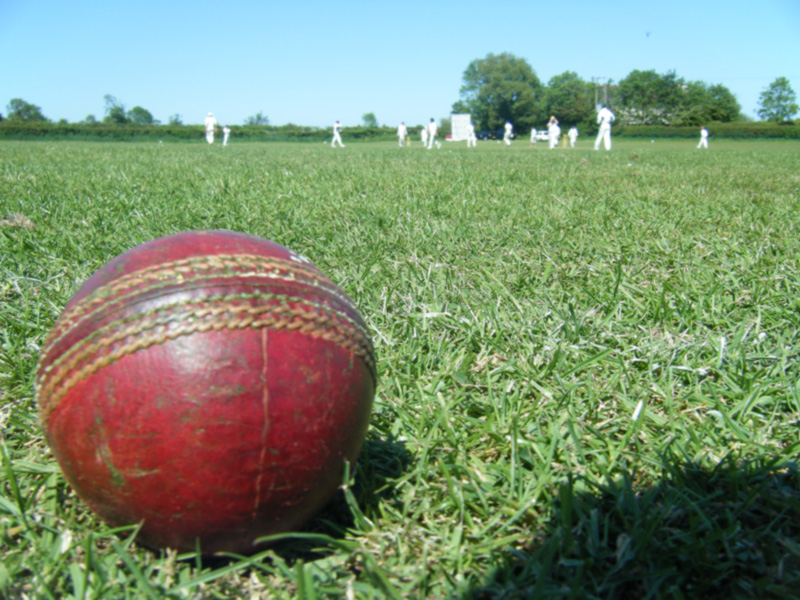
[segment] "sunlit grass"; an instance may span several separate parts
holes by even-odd
[[[343,151],[320,144],[233,144],[227,148],[177,144],[0,143],[0,421],[3,433],[0,505],[0,593],[13,598],[225,598],[229,597],[496,598],[794,597],[800,583],[800,494],[797,466],[800,384],[797,367],[800,277],[798,198],[800,163],[797,144],[713,142],[708,152],[695,150],[696,142],[615,141],[613,152],[592,152],[592,140],[580,139],[576,150],[531,149],[522,139],[508,149],[489,141],[472,151],[448,142],[437,152],[386,144],[348,144]],[[373,334],[381,379],[367,445],[342,493],[303,533],[253,557],[217,561],[148,551],[135,544],[135,528],[114,532],[90,514],[65,484],[38,431],[32,380],[39,348],[60,311],[83,281],[103,263],[140,242],[179,231],[205,228],[230,229],[267,237],[306,256],[353,296]]]

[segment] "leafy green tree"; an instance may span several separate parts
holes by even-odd
[[[174,114],[169,117],[168,123],[171,125],[178,126],[184,125],[183,124],[182,118],[180,114]]]
[[[682,105],[672,122],[679,125],[691,125],[696,126],[713,121],[720,122],[733,122],[741,119],[741,107],[732,92],[726,87],[720,84],[710,86],[702,81],[694,81],[685,85],[683,96]]]
[[[595,113],[594,100],[594,88],[592,84],[584,81],[574,72],[568,71],[550,78],[544,94],[544,106],[546,114],[556,116],[563,125],[571,125],[581,123],[591,123]]]
[[[454,102],[451,108],[451,113],[456,114],[470,114],[470,108],[467,103],[461,100],[457,100],[459,101]]]
[[[125,124],[129,122],[128,116],[127,116],[124,105],[118,102],[116,98],[109,94],[104,95],[106,117],[102,120],[107,123],[121,124]]]
[[[269,124],[269,120],[267,116],[262,113],[264,112],[260,111],[256,113],[256,114],[246,118],[244,122],[245,125],[249,125],[264,126]]]
[[[708,87],[703,81],[694,81],[686,84],[684,91],[681,107],[675,116],[672,122],[677,125],[694,126],[699,126],[711,120],[708,113],[707,108],[709,95],[708,92]]]
[[[156,124],[157,122],[149,111],[139,106],[135,106],[127,112],[127,119],[131,122],[137,124]]]
[[[41,108],[33,104],[27,102],[19,98],[13,98],[6,107],[8,112],[8,120],[12,121],[45,122],[50,121],[41,113]]]
[[[470,113],[478,129],[496,130],[502,127],[506,120],[511,121],[519,132],[542,120],[543,114],[540,103],[543,93],[541,82],[526,60],[509,53],[495,54],[490,53],[485,58],[473,60],[467,67],[462,76],[461,99],[453,105],[453,112]]]
[[[741,116],[741,106],[732,92],[725,86],[721,84],[715,84],[708,87],[709,98],[708,103],[710,120],[722,122],[731,122],[740,120]]]
[[[371,128],[375,128],[379,127],[378,121],[374,113],[370,112],[363,114],[362,119],[364,127]]]
[[[652,124],[668,124],[674,115],[678,113],[682,104],[684,81],[673,72],[660,75],[653,70],[645,71],[634,70],[619,83],[619,95],[622,106],[625,111],[623,119],[631,123]]]
[[[97,119],[96,118],[93,114],[88,114],[83,121],[83,123],[88,124],[93,124],[97,123]]]
[[[791,87],[787,78],[780,77],[773,81],[767,89],[763,90],[759,99],[759,103],[761,107],[757,112],[760,118],[764,120],[776,122],[785,122],[790,120],[800,109],[796,101],[796,97],[795,93]]]

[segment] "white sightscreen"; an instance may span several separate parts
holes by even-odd
[[[471,121],[471,114],[451,114],[451,133],[453,141],[464,141],[468,139],[468,128]]]

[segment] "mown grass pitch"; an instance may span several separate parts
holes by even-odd
[[[800,154],[795,143],[715,142],[704,152],[693,142],[616,141],[611,153],[591,151],[592,140],[580,139],[576,150],[531,149],[525,139],[506,149],[490,141],[469,152],[462,144],[444,144],[440,151],[351,142],[343,151],[320,144],[186,144],[0,143],[0,554],[0,595],[13,598],[683,598],[792,598],[800,587],[800,476],[798,472],[800,272]],[[379,361],[380,383],[366,448],[333,503],[302,532],[253,557],[216,560],[147,551],[135,544],[135,527],[113,532],[91,515],[65,484],[37,428],[33,382],[38,351],[60,310],[85,279],[110,258],[146,240],[179,231],[208,228],[230,229],[267,237],[306,256],[352,296],[371,328]]]

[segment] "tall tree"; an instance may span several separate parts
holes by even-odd
[[[104,122],[118,124],[124,124],[129,122],[128,116],[127,116],[124,105],[118,102],[116,98],[110,94],[106,94],[104,97],[106,117],[104,117]]]
[[[127,117],[130,122],[137,124],[155,124],[159,122],[154,119],[152,114],[147,110],[139,106],[135,106],[127,112]]]
[[[517,130],[521,131],[537,123],[544,118],[540,102],[543,91],[540,80],[525,59],[506,53],[496,55],[490,53],[485,58],[473,60],[467,67],[462,76],[461,99],[453,105],[454,112],[470,112],[479,129],[495,130],[502,127],[506,120],[511,121]]]
[[[550,79],[544,94],[544,106],[546,114],[556,116],[563,125],[571,125],[591,122],[594,115],[594,89],[593,85],[582,80],[575,72],[567,71]]]
[[[41,113],[41,108],[33,104],[27,102],[19,98],[13,98],[6,107],[8,112],[8,120],[13,121],[25,121],[34,122],[36,121],[43,122],[50,121]]]
[[[795,93],[791,87],[787,78],[780,77],[773,81],[767,89],[763,90],[759,99],[759,103],[761,107],[758,111],[759,118],[769,121],[778,122],[789,121],[800,109],[796,101],[796,97]]]
[[[741,117],[741,106],[732,92],[725,86],[721,84],[709,85],[708,92],[709,96],[708,100],[709,114],[710,120],[722,122],[730,122],[739,120]]]
[[[721,84],[709,85],[701,81],[688,82],[684,87],[683,96],[680,110],[676,113],[673,123],[681,125],[691,125],[696,126],[713,121],[720,122],[731,122],[741,119],[741,107],[733,94],[728,88]]]
[[[622,106],[625,110],[624,117],[627,122],[647,124],[668,124],[680,108],[682,102],[684,81],[673,72],[661,75],[654,70],[642,71],[634,70],[619,83],[619,92]]]
[[[375,128],[379,127],[378,121],[374,113],[370,112],[363,114],[362,119],[364,127],[371,128]]]
[[[244,122],[245,125],[251,125],[264,126],[269,124],[269,120],[267,116],[262,113],[264,112],[260,111],[256,113],[256,114],[246,118]]]

